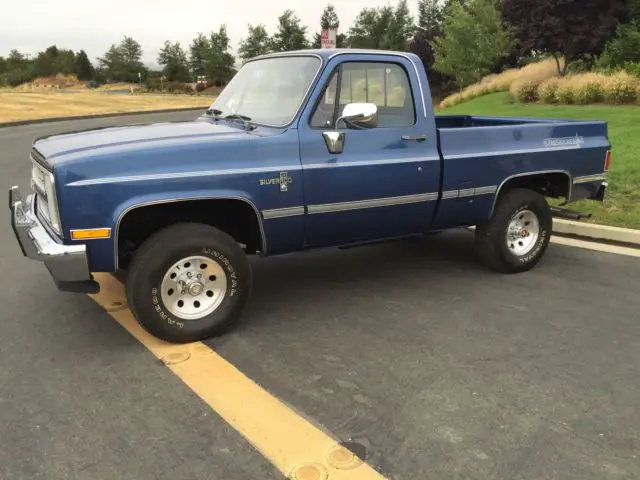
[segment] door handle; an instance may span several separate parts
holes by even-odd
[[[409,141],[416,141],[421,142],[426,141],[428,137],[427,137],[426,133],[421,135],[413,136],[408,135],[404,135],[402,136],[402,140]]]

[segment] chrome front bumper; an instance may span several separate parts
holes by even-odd
[[[21,195],[16,185],[9,190],[9,207],[11,211],[11,222],[14,233],[24,256],[34,260],[43,262],[60,290],[67,291],[90,293],[96,293],[100,290],[98,284],[94,281],[89,269],[86,249],[86,245],[64,245],[51,235],[38,218],[35,212],[35,195],[31,194],[24,199]]]

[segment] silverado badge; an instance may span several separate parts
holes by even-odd
[[[288,184],[292,183],[293,179],[288,174],[288,172],[280,172],[279,177],[272,178],[260,179],[260,186],[271,185],[280,185],[280,191],[284,192],[288,191]]]

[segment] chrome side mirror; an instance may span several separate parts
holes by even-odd
[[[372,103],[352,103],[345,106],[341,117],[339,117],[336,123],[336,130],[332,131],[323,132],[323,137],[328,150],[332,154],[341,154],[344,148],[345,138],[345,133],[337,129],[341,121],[349,127],[362,128],[375,128],[378,124],[378,115],[377,106]]]
[[[342,120],[343,121],[348,124],[356,125],[356,127],[371,128],[377,127],[378,123],[378,115],[377,106],[372,103],[352,103],[346,105],[341,116],[336,123],[338,126]]]

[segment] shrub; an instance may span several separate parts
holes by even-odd
[[[608,76],[604,88],[604,98],[607,103],[616,104],[623,104],[635,102],[637,97],[638,79],[624,72],[621,72],[614,75]]]
[[[176,94],[193,94],[193,90],[190,85],[179,82],[168,82],[165,86],[165,91],[169,93]]]
[[[200,82],[196,84],[196,92],[200,93],[204,91],[206,88],[206,84],[201,82]]]
[[[579,75],[571,80],[571,89],[573,93],[572,98],[575,103],[585,105],[601,102],[604,98],[603,93],[603,87],[606,82],[606,78],[604,75],[595,73],[586,73],[588,74]]]
[[[532,103],[538,100],[537,94],[538,86],[538,82],[532,80],[526,79],[522,79],[517,81],[512,84],[509,90],[513,98],[519,103]]]
[[[548,79],[538,86],[538,97],[541,102],[548,104],[552,104],[557,102],[556,95],[559,83],[559,77],[553,77]]]
[[[623,71],[624,71],[629,74],[638,77],[640,77],[640,61],[636,61],[638,62],[626,62],[623,66]]]
[[[573,94],[572,82],[574,78],[572,76],[568,76],[561,79],[559,79],[555,93],[555,102],[562,104],[572,104],[574,99]]]
[[[155,77],[151,78],[147,78],[144,83],[144,84],[146,91],[150,92],[159,91],[161,90],[161,83],[159,78]]]
[[[525,79],[537,84],[541,83],[550,78],[558,76],[555,60],[551,58],[531,63],[519,69],[515,68],[506,70],[499,74],[492,74],[484,77],[477,83],[473,84],[459,92],[447,97],[439,104],[439,108],[446,108],[472,99],[486,94],[503,91],[509,91],[513,83],[521,79]]]

